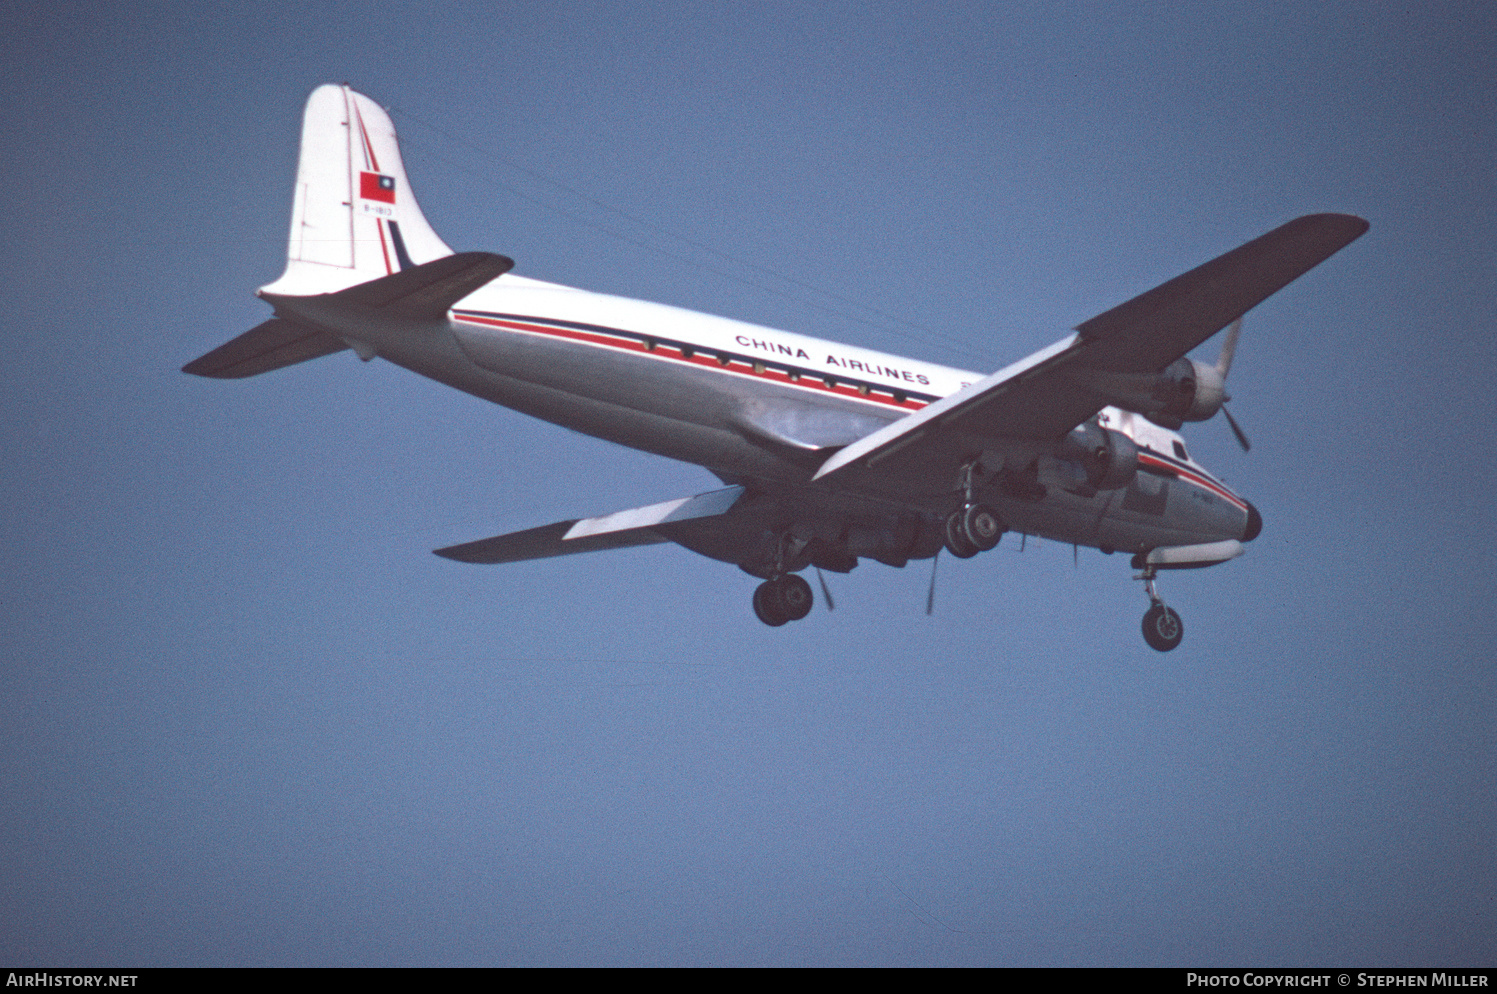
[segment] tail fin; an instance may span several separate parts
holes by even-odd
[[[277,316],[184,366],[183,372],[215,378],[244,378],[344,350],[349,343],[313,322],[280,313],[297,298],[333,294],[377,280],[385,281],[343,298],[343,302],[419,315],[441,309],[514,264],[506,258],[477,252],[416,273],[417,268],[455,254],[430,228],[409,188],[392,121],[376,103],[346,86],[324,85],[312,92],[305,110],[285,274],[259,291],[277,304]]]
[[[427,223],[411,191],[401,159],[395,129],[387,113],[372,100],[344,85],[323,85],[312,92],[305,109],[285,273],[261,291],[286,296],[302,296],[334,292],[453,254]]]

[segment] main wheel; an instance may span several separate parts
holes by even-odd
[[[1150,647],[1160,652],[1167,652],[1177,647],[1183,639],[1183,623],[1178,613],[1163,604],[1155,604],[1144,615],[1142,623],[1143,637]]]
[[[787,623],[791,619],[780,595],[779,585],[774,581],[766,581],[755,589],[752,601],[755,614],[765,624],[772,627],[778,627]]]
[[[994,510],[983,503],[968,505],[962,513],[962,530],[969,543],[979,551],[989,551],[997,545],[1006,529],[1001,519]]]
[[[814,598],[812,590],[808,582],[798,575],[790,574],[778,579],[779,590],[778,599],[788,620],[797,621],[806,617],[812,609]]]
[[[944,531],[945,547],[951,555],[961,559],[967,559],[976,555],[980,551],[967,536],[963,520],[963,511],[956,511],[949,515],[945,522]]]

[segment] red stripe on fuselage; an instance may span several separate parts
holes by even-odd
[[[1176,463],[1167,461],[1145,451],[1140,451],[1138,458],[1140,463],[1166,469],[1176,476],[1218,495],[1245,512],[1248,508],[1245,502],[1227,489],[1199,472]]]
[[[836,374],[804,373],[794,377],[788,372],[751,359],[732,356],[726,364],[719,360],[717,350],[662,342],[649,349],[644,342],[624,334],[612,335],[599,331],[593,331],[477,315],[470,312],[454,312],[454,317],[460,321],[608,347],[724,371],[756,379],[763,379],[821,393],[827,393],[907,411],[920,410],[929,402],[907,397],[902,403],[893,396],[893,388],[869,384],[866,393]],[[828,387],[826,379],[832,379],[837,385]]]

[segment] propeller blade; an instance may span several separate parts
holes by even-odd
[[[936,569],[939,558],[940,548],[938,548],[932,562],[932,570],[927,600],[926,611],[928,616],[933,614],[936,578]]]
[[[833,610],[835,606],[833,598],[823,574],[819,567],[815,567],[819,582],[827,608],[829,612]]]
[[[1240,316],[1229,326],[1216,367],[1223,380],[1227,378],[1234,356],[1238,340],[1242,327],[1243,320]]]
[[[1220,411],[1226,418],[1229,425],[1244,452],[1250,452],[1251,446],[1250,442],[1241,428],[1235,419],[1224,405]]]

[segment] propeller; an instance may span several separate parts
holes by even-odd
[[[818,579],[828,611],[834,610],[835,604],[828,585],[818,565],[815,569]]]
[[[1215,368],[1221,379],[1224,382],[1230,370],[1242,327],[1243,320],[1240,316],[1229,327]],[[1225,403],[1231,399],[1229,395],[1224,395],[1221,410],[1239,444],[1245,453],[1251,451],[1251,443],[1238,423],[1227,408]]]
[[[935,555],[932,559],[932,570],[927,600],[926,612],[929,617],[933,613],[936,579],[936,569],[938,562],[941,549],[938,547]]]
[[[1250,452],[1251,448],[1250,442],[1236,420],[1225,406],[1222,407],[1222,413],[1225,417],[1233,433],[1244,452]]]

